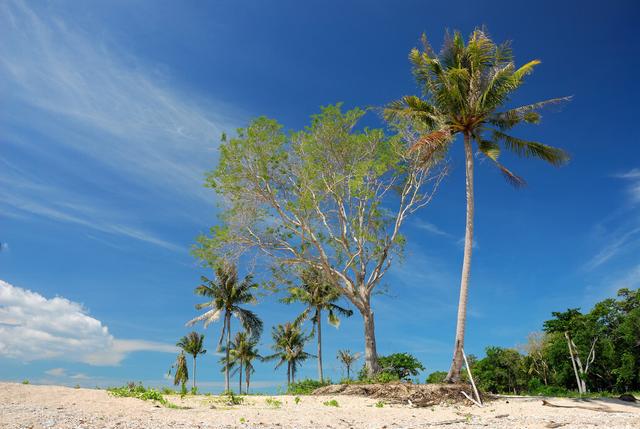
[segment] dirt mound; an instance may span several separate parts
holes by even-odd
[[[415,406],[424,407],[447,403],[458,403],[471,405],[472,403],[462,395],[462,390],[473,397],[472,388],[470,385],[462,384],[422,384],[400,383],[387,383],[385,384],[340,384],[327,386],[316,389],[313,393],[315,395],[353,395],[364,396],[383,400],[388,402],[409,404]]]

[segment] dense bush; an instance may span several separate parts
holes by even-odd
[[[318,388],[332,384],[330,380],[326,380],[323,382],[316,380],[310,379],[306,379],[301,381],[290,384],[287,389],[287,394],[292,395],[306,395],[310,394]]]
[[[617,299],[606,299],[596,304],[590,312],[584,314],[577,308],[552,313],[553,318],[544,323],[544,333],[531,335],[527,344],[522,347],[522,353],[516,350],[493,347],[486,348],[486,357],[471,363],[474,377],[481,388],[487,391],[499,393],[528,393],[553,396],[564,396],[577,389],[577,382],[569,352],[569,341],[574,344],[584,368],[591,353],[594,358],[583,377],[589,392],[624,392],[640,390],[640,290],[620,289]]]
[[[426,383],[431,384],[441,383],[444,379],[446,377],[447,373],[446,371],[436,371],[429,374],[426,380]]]
[[[369,376],[365,367],[363,366],[358,375],[358,380],[365,382],[385,383],[402,380],[409,381],[411,376],[417,376],[419,372],[425,369],[423,365],[412,355],[408,353],[394,353],[394,354],[379,357],[379,364],[381,368],[381,372],[372,377]]]

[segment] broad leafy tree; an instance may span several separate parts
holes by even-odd
[[[476,29],[466,42],[459,32],[446,36],[442,50],[437,55],[423,36],[423,49],[413,49],[409,56],[416,79],[422,90],[423,96],[407,96],[389,105],[384,114],[390,120],[410,119],[423,126],[423,132],[414,147],[426,155],[447,149],[461,136],[465,155],[466,189],[466,225],[456,332],[453,359],[446,381],[454,382],[459,380],[463,361],[463,351],[474,228],[474,152],[478,152],[499,169],[510,183],[517,186],[524,184],[524,180],[502,164],[499,156],[504,149],[524,158],[537,158],[557,167],[569,159],[563,150],[537,142],[524,140],[513,136],[510,131],[520,123],[537,124],[540,120],[540,109],[547,105],[565,101],[567,98],[558,98],[517,107],[506,107],[510,97],[523,83],[525,79],[541,61],[534,60],[516,68],[509,43],[497,44],[482,29]]]
[[[440,168],[434,167],[439,158],[433,156],[430,163],[425,163],[420,151],[410,152],[406,149],[416,143],[416,132],[401,121],[396,123],[395,135],[389,136],[381,129],[358,129],[359,123],[365,111],[356,108],[342,113],[340,105],[324,107],[320,113],[312,117],[311,125],[302,131],[287,134],[276,121],[263,117],[254,120],[247,128],[238,130],[238,136],[222,143],[217,168],[209,174],[206,185],[214,189],[223,197],[224,203],[220,226],[213,227],[209,235],[199,237],[196,255],[205,261],[213,261],[220,257],[236,257],[247,252],[266,257],[274,272],[289,276],[302,269],[312,267],[323,271],[329,281],[353,304],[363,317],[366,365],[370,372],[378,372],[374,318],[370,297],[402,249],[405,240],[400,230],[407,217],[429,202],[444,173]]]
[[[339,289],[332,283],[326,279],[321,270],[313,267],[302,272],[300,286],[289,288],[289,295],[282,300],[287,303],[299,302],[306,307],[296,320],[296,324],[308,319],[311,320],[313,327],[311,334],[316,336],[317,344],[318,380],[323,383],[322,346],[322,312],[326,310],[328,318],[328,322],[333,326],[337,328],[341,322],[338,315],[349,317],[353,314],[353,311],[340,306],[336,303],[342,295]]]
[[[195,294],[207,297],[209,301],[196,305],[196,310],[207,309],[203,314],[189,321],[186,325],[191,326],[202,321],[205,327],[223,317],[223,324],[218,346],[220,350],[226,337],[226,362],[230,362],[229,355],[231,340],[231,316],[237,318],[243,327],[252,337],[259,338],[263,328],[263,322],[255,313],[240,306],[247,304],[256,303],[256,298],[254,292],[258,286],[252,280],[252,276],[246,276],[242,281],[238,281],[237,269],[234,264],[221,262],[216,268],[216,280],[210,280],[203,275],[202,279],[203,283],[195,289]],[[229,367],[225,364],[225,390],[230,391]]]

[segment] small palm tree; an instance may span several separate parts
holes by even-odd
[[[205,336],[194,331],[183,337],[175,344],[179,347],[185,352],[193,357],[193,375],[192,373],[193,386],[194,392],[196,388],[196,359],[198,355],[207,353],[203,346],[204,338]]]
[[[242,385],[243,371],[246,375],[247,393],[249,388],[249,382],[250,375],[254,370],[252,363],[256,358],[261,358],[257,351],[256,346],[259,339],[251,337],[247,332],[237,332],[231,343],[231,348],[229,351],[229,358],[228,365],[230,370],[233,369],[231,375],[239,374],[239,393],[242,394]],[[221,363],[226,366],[227,364],[226,356],[221,359]]]
[[[331,283],[327,281],[320,270],[314,268],[310,268],[302,273],[301,278],[302,282],[301,286],[289,288],[289,296],[283,299],[283,302],[288,303],[298,302],[304,304],[305,308],[294,323],[298,324],[307,319],[311,319],[313,327],[311,336],[316,334],[317,344],[318,377],[321,382],[323,381],[322,348],[322,313],[325,309],[328,313],[328,322],[335,327],[339,327],[340,321],[338,314],[349,318],[353,313],[353,311],[342,307],[336,304],[341,296],[341,292]]]
[[[205,328],[210,324],[216,321],[223,315],[223,325],[217,349],[222,350],[222,343],[226,336],[226,362],[230,362],[229,355],[231,340],[231,316],[237,317],[244,329],[252,336],[258,338],[262,332],[263,324],[261,320],[254,312],[240,307],[241,304],[255,303],[256,299],[252,291],[257,288],[250,275],[246,276],[242,282],[238,282],[237,269],[235,265],[227,263],[223,263],[216,268],[216,280],[210,280],[203,276],[202,279],[203,283],[194,290],[196,294],[210,298],[210,301],[196,305],[196,309],[209,308],[205,313],[187,322],[187,327],[202,321]],[[225,390],[230,392],[229,366],[225,364]]]
[[[310,337],[303,334],[299,325],[294,323],[287,323],[273,328],[272,335],[274,342],[273,349],[277,353],[263,358],[266,360],[273,360],[278,359],[275,369],[279,368],[282,364],[287,363],[287,386],[294,382],[296,373],[299,365],[304,361],[314,356],[304,351],[304,346]]]
[[[459,303],[453,361],[445,382],[459,381],[462,366],[467,300],[471,266],[474,222],[474,142],[478,151],[502,172],[506,179],[515,186],[524,185],[524,180],[508,169],[499,160],[501,150],[505,149],[522,157],[540,159],[557,167],[569,159],[563,150],[540,143],[517,138],[508,133],[515,126],[522,123],[536,124],[541,120],[540,109],[547,105],[567,101],[568,97],[548,100],[513,108],[503,109],[512,93],[522,85],[526,76],[541,62],[535,59],[516,69],[509,43],[498,45],[481,29],[476,29],[466,43],[459,32],[447,37],[440,53],[436,55],[423,35],[423,50],[413,49],[409,56],[413,66],[413,72],[423,92],[423,97],[407,96],[390,104],[385,110],[385,117],[392,121],[411,121],[421,135],[412,149],[426,164],[440,158],[450,147],[458,134],[463,136],[466,172],[466,223]]]
[[[342,364],[345,368],[347,373],[347,380],[350,380],[350,373],[352,365],[361,357],[361,352],[353,353],[353,354],[348,350],[338,350],[337,358]]]
[[[181,385],[182,392],[187,391],[185,386],[189,378],[188,373],[188,369],[185,355],[183,350],[176,358],[176,360],[169,371],[169,376],[172,370],[174,371],[174,386]]]

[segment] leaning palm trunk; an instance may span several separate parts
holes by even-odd
[[[317,326],[317,350],[318,372],[318,376],[321,383],[323,382],[323,375],[322,356],[321,333],[321,309],[317,309],[317,318],[316,322]]]
[[[460,291],[458,308],[456,333],[453,360],[445,382],[457,382],[460,378],[460,374],[463,362],[463,353],[465,333],[468,292],[473,244],[474,208],[474,177],[473,152],[469,133],[464,133],[464,141],[466,164],[466,197],[467,201],[466,214],[466,223],[463,264],[462,267]]]

